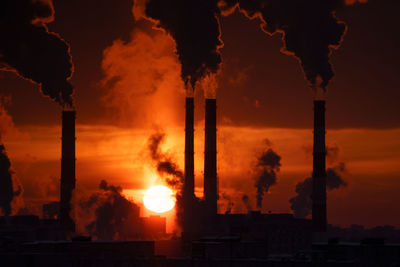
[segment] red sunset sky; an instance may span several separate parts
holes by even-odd
[[[102,0],[68,1],[54,0],[55,21],[48,25],[50,30],[58,33],[70,44],[74,65],[74,74],[71,81],[75,88],[75,104],[77,112],[77,194],[86,194],[96,189],[102,179],[126,189],[136,201],[140,201],[143,191],[155,183],[151,160],[148,159],[147,138],[158,129],[166,132],[167,140],[163,147],[183,169],[184,135],[184,111],[185,91],[180,76],[180,64],[175,51],[175,42],[168,34],[152,29],[150,22],[134,20],[131,0],[109,1]],[[400,7],[396,0],[370,0],[368,4],[350,6],[337,12],[337,16],[348,24],[348,31],[339,50],[330,57],[336,73],[327,91],[327,145],[338,149],[338,154],[328,157],[328,167],[344,162],[348,171],[343,176],[349,186],[328,193],[328,222],[337,225],[360,224],[370,226],[389,224],[400,227],[399,191],[400,187],[400,70],[399,35],[400,19],[396,12]],[[245,208],[241,201],[242,194],[248,194],[255,207],[254,167],[257,156],[266,148],[265,139],[270,140],[273,149],[282,157],[282,166],[278,175],[278,182],[264,198],[263,211],[291,213],[289,199],[295,195],[295,185],[312,173],[312,158],[313,94],[296,59],[281,53],[282,42],[280,34],[269,36],[261,31],[258,20],[251,21],[237,12],[221,21],[223,62],[217,90],[218,120],[218,166],[219,190],[235,201],[233,212],[244,212]],[[36,85],[22,79],[11,72],[0,72],[0,94],[3,102],[0,117],[0,130],[16,176],[24,188],[24,203],[34,211],[37,203],[58,199],[61,147],[61,109],[59,105],[42,96]],[[204,141],[204,92],[198,91],[195,96],[195,150],[196,190],[201,196]],[[227,201],[221,199],[219,211],[225,212]]]

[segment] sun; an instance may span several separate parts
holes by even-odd
[[[175,204],[175,200],[174,195],[171,189],[167,187],[162,185],[157,185],[159,186],[153,186],[146,191],[143,198],[143,202],[146,208],[151,211],[158,213],[163,213],[168,211],[174,208]]]

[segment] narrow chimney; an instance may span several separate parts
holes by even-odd
[[[188,233],[192,232],[191,227],[193,225],[192,218],[193,220],[194,190],[194,99],[191,97],[186,97],[186,110],[185,133],[185,166],[184,189],[183,196],[184,200],[183,223],[183,232]]]
[[[204,172],[204,196],[205,200],[206,216],[210,218],[214,217],[217,213],[217,201],[218,197],[217,182],[217,162],[216,139],[216,99],[206,99],[205,116],[205,137]]]
[[[71,217],[71,205],[72,193],[75,187],[75,111],[71,110],[64,110],[62,113],[62,148],[61,171],[60,203],[60,221],[65,230],[73,232],[75,229],[75,225],[73,220]]]
[[[313,183],[312,194],[312,226],[314,234],[316,241],[321,241],[327,229],[326,197],[326,158],[325,135],[325,100],[314,100],[314,137],[313,160],[313,172],[312,179]]]

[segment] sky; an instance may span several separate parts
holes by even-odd
[[[69,43],[74,64],[74,73],[71,81],[75,88],[74,101],[77,112],[77,193],[84,194],[94,191],[102,179],[128,190],[135,201],[140,202],[144,190],[158,182],[152,162],[148,159],[147,140],[155,131],[164,131],[168,137],[162,149],[171,155],[183,170],[185,86],[180,78],[180,66],[173,38],[162,31],[153,29],[151,23],[141,20],[136,22],[132,14],[132,0],[108,1],[103,0],[69,1],[54,0],[55,20],[47,26]],[[388,224],[400,227],[400,208],[394,204],[400,200],[397,192],[400,187],[400,126],[399,83],[400,38],[397,33],[400,23],[397,13],[400,3],[394,0],[371,0],[366,4],[350,6],[337,12],[337,17],[346,22],[348,30],[341,46],[330,58],[336,74],[327,89],[327,146],[337,148],[338,153],[328,158],[328,166],[335,166],[341,162],[346,164],[346,187],[328,192],[328,222],[337,225],[363,224],[369,227]],[[243,194],[247,194],[255,208],[254,168],[257,158],[267,146],[265,140],[269,140],[271,147],[283,158],[277,183],[264,198],[263,211],[291,213],[289,199],[295,195],[295,185],[311,175],[312,167],[313,94],[296,59],[280,52],[282,42],[280,34],[270,36],[261,31],[258,20],[249,20],[239,12],[221,19],[222,65],[216,93],[218,109],[218,168],[219,190],[234,202],[233,212],[244,212],[245,208],[241,200]],[[11,72],[0,72],[0,93],[7,116],[7,130],[2,135],[16,176],[23,187],[25,204],[38,213],[37,203],[58,199],[61,146],[61,106],[40,94],[37,85],[22,79]],[[195,96],[195,174],[197,195],[202,196],[202,177],[204,142],[204,93],[198,90]],[[226,211],[227,199],[220,198],[219,212]]]

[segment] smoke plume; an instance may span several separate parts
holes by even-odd
[[[261,21],[261,27],[263,31],[270,35],[281,33],[284,45],[281,51],[298,59],[303,69],[306,78],[312,88],[321,88],[325,90],[327,85],[334,75],[332,67],[329,61],[329,57],[334,49],[338,49],[341,44],[342,39],[346,31],[346,26],[344,22],[338,20],[335,15],[336,10],[342,7],[346,4],[353,4],[356,2],[365,2],[367,1],[347,0],[268,0],[226,0],[219,3],[224,15],[230,14],[237,8],[249,18],[252,19],[259,18]]]
[[[11,168],[11,162],[6,152],[5,146],[3,144],[5,136],[18,134],[18,131],[15,129],[13,121],[11,117],[8,113],[5,106],[7,105],[10,100],[9,98],[0,95],[0,207],[4,215],[10,215],[12,211],[12,204],[18,204],[12,201],[19,199],[15,197],[21,196],[23,192],[22,186],[19,181],[15,176]]]
[[[247,210],[247,212],[250,212],[252,209],[249,198],[249,196],[245,194],[242,197],[242,201],[245,206]]]
[[[92,195],[87,199],[84,200],[79,203],[80,208],[85,212],[92,210],[95,210],[95,215],[93,220],[86,225],[86,229],[90,235],[94,236],[101,240],[117,240],[122,238],[132,231],[131,229],[138,231],[139,221],[139,207],[134,203],[125,198],[122,194],[122,188],[108,184],[105,180],[101,180],[99,187],[100,191]]]
[[[312,191],[312,177],[307,177],[304,181],[300,182],[296,185],[296,191],[297,195],[290,199],[291,208],[294,212],[294,215],[299,218],[304,218],[310,214],[312,209],[312,201],[311,197]],[[336,189],[347,186],[347,184],[341,176],[346,172],[346,168],[344,163],[339,163],[337,166],[327,169],[326,176],[326,187],[328,191]]]
[[[180,225],[182,225],[183,203],[183,191],[182,193],[183,185],[184,175],[182,170],[180,169],[171,156],[161,150],[161,146],[165,141],[166,134],[162,132],[157,132],[150,136],[148,140],[148,148],[150,156],[152,160],[155,164],[156,169],[159,175],[163,178],[167,185],[173,188],[176,192],[176,201],[177,207],[176,211],[178,223]]]
[[[226,207],[225,214],[231,214],[232,210],[234,206],[234,203],[231,198],[227,193],[223,192],[222,192],[221,196],[223,201],[224,199],[226,203]]]
[[[40,85],[42,93],[56,101],[62,105],[67,105],[72,106],[72,97],[73,89],[69,81],[73,71],[73,66],[68,44],[56,33],[49,32],[46,23],[54,21],[54,10],[51,0],[3,0],[0,5],[0,34],[3,40],[0,44],[0,70],[13,71],[22,77]]]
[[[256,165],[258,175],[257,179],[255,183],[255,186],[257,190],[256,195],[257,203],[257,207],[261,209],[262,205],[263,195],[268,192],[271,186],[276,184],[276,173],[279,172],[281,164],[280,162],[281,158],[279,155],[270,148],[269,148],[265,151],[264,151],[258,159],[257,166]]]
[[[107,93],[103,98],[104,103],[109,109],[114,121],[130,127],[150,127],[155,124],[181,125],[184,118],[179,109],[171,109],[171,106],[184,106],[184,98],[175,97],[179,95],[185,96],[185,87],[180,75],[181,65],[176,54],[175,42],[172,37],[162,31],[155,31],[142,27],[136,27],[132,33],[129,41],[117,40],[103,51],[102,68],[104,76],[101,83]]]
[[[165,133],[157,132],[149,137],[148,143],[148,147],[150,154],[151,158],[156,164],[156,168],[158,173],[164,178],[168,185],[174,188],[179,190],[182,188],[183,178],[184,178],[183,171],[179,169],[179,168],[170,155],[162,152],[160,147],[165,141],[165,137],[166,137]]]
[[[216,74],[219,68],[221,61],[221,55],[219,51],[223,44],[220,38],[220,27],[218,17],[220,13],[217,0],[172,0],[168,1],[162,0],[148,0],[145,5],[145,14],[146,18],[154,22],[157,27],[164,30],[172,36],[176,42],[177,54],[182,65],[181,74],[183,80],[188,88],[195,88],[196,82],[208,76]]]

